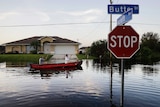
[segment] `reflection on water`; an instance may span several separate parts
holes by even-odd
[[[1,64],[0,62],[0,68],[6,68],[6,62],[2,62]]]
[[[78,69],[76,68],[75,70],[75,67],[69,70],[67,69],[68,70],[58,71],[49,70],[51,71],[48,70],[46,71],[47,70],[41,71],[39,71],[39,72],[43,80],[45,76],[46,77],[50,77],[55,74],[60,74],[65,73],[67,79],[68,78],[69,78],[70,75],[72,78],[71,73],[72,72],[74,72],[76,70],[81,70],[83,69]],[[37,71],[35,72],[36,71],[32,72],[30,73],[37,73]]]
[[[29,62],[6,62],[6,67],[25,67],[29,66]]]
[[[151,76],[159,73],[159,72],[158,68],[154,67],[155,66],[145,65],[142,69],[142,72],[143,70],[144,74],[151,75]]]
[[[84,60],[82,66],[82,70],[77,69],[65,71],[42,71],[30,72],[28,65],[24,67],[23,66],[9,67],[8,66],[0,68],[0,107],[20,107],[24,106],[29,107],[39,107],[43,106],[48,107],[120,107],[121,83],[121,74],[119,70],[119,64],[114,64],[113,68],[112,81],[111,85],[111,78],[110,67],[106,65],[107,66],[102,66],[98,63],[95,63],[91,60]],[[131,65],[129,69],[125,69],[124,99],[124,107],[159,107],[160,103],[159,99],[160,97],[160,64],[150,65],[143,65],[137,64],[135,65]],[[110,89],[112,84],[112,90]]]

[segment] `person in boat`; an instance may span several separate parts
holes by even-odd
[[[65,56],[65,63],[68,63],[69,61],[69,57],[67,53]]]
[[[39,65],[43,64],[45,60],[42,56],[39,58]]]

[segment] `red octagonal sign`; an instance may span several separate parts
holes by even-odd
[[[138,51],[139,47],[139,34],[137,34],[137,32],[130,26],[117,26],[112,32],[111,31],[109,35],[108,36],[108,44],[107,46],[110,51],[116,58],[121,59],[128,59],[130,58]]]

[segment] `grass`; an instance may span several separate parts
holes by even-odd
[[[0,54],[0,62],[37,62],[40,57],[43,56],[44,58],[48,58],[45,60],[49,60],[52,56],[53,55],[41,54]]]
[[[48,59],[45,60],[49,60],[53,55],[45,54],[0,54],[0,62],[38,62],[38,61],[41,56]],[[87,59],[87,56],[83,54],[77,54],[77,56],[79,60],[86,59]],[[89,56],[88,59],[95,59],[95,57]]]
[[[94,59],[96,58],[92,56],[88,56],[88,58],[87,57],[85,54],[77,54],[78,59],[83,60],[81,59]]]

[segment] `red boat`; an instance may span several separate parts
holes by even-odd
[[[30,69],[31,71],[40,70],[63,70],[67,69],[65,70],[76,67],[81,67],[82,61],[77,61],[79,62],[73,62],[65,63],[51,64],[40,64],[42,65],[36,64],[30,64]]]

